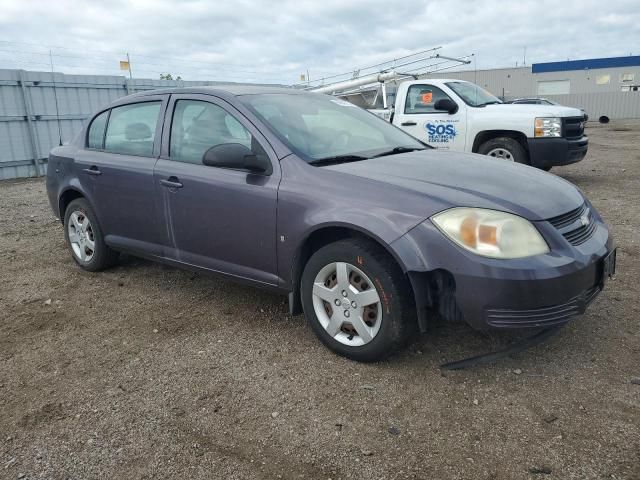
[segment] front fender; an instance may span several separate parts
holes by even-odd
[[[403,249],[395,249],[391,247],[392,243],[401,237],[412,228],[422,222],[425,218],[415,218],[407,223],[400,222],[395,223],[386,215],[381,212],[377,215],[360,211],[342,209],[340,213],[330,210],[311,212],[305,216],[298,215],[299,222],[291,221],[295,215],[292,211],[287,220],[287,226],[282,225],[278,232],[287,232],[280,235],[278,245],[278,253],[279,273],[285,287],[290,287],[296,278],[296,267],[300,262],[305,247],[312,236],[322,231],[340,230],[355,232],[376,242],[388,251],[396,260],[404,272],[414,258]],[[279,217],[286,209],[280,203]]]
[[[423,197],[417,193],[401,189],[390,188],[368,179],[311,166],[292,155],[280,161],[283,175],[278,194],[277,236],[278,274],[284,288],[291,288],[296,278],[292,272],[309,237],[321,229],[344,228],[352,230],[371,238],[389,250],[389,245],[428,217],[428,210],[421,205]],[[402,266],[403,261],[390,250]]]
[[[409,274],[408,268],[415,264],[416,252],[411,251],[410,242],[399,242],[396,249],[391,246],[397,242],[388,242],[375,231],[388,235],[391,232],[379,225],[378,229],[368,221],[369,227],[373,226],[375,230],[346,221],[327,221],[314,225],[306,231],[298,241],[294,253],[287,255],[278,255],[280,262],[282,286],[289,292],[289,302],[291,315],[302,314],[302,307],[299,295],[299,281],[306,261],[312,253],[317,244],[317,240],[321,240],[325,245],[325,241],[335,241],[346,236],[359,235],[375,242],[387,251],[394,259],[404,273]],[[281,237],[280,245],[286,243],[286,237],[283,242]]]
[[[394,241],[389,246],[402,264],[410,283],[414,298],[420,331],[426,332],[429,319],[436,306],[441,310],[449,308],[453,303],[449,302],[447,296],[454,287],[450,272],[443,269],[441,259],[450,256],[450,243],[428,219],[417,225],[404,235]],[[458,309],[453,309],[445,315],[449,318],[458,318]],[[439,305],[436,300],[440,298]]]

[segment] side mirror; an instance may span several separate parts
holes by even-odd
[[[458,108],[457,104],[450,99],[447,98],[443,99],[437,100],[434,106],[434,109],[440,111],[445,111],[449,113],[449,114],[453,114],[457,112]]]
[[[208,149],[204,154],[202,159],[202,163],[207,166],[245,170],[252,173],[265,174],[270,174],[271,166],[268,160],[258,158],[257,155],[244,145],[237,143],[227,143],[214,146]]]

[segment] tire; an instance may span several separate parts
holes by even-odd
[[[74,199],[67,207],[64,216],[64,225],[65,239],[75,262],[86,271],[96,272],[110,267],[117,263],[120,254],[108,247],[104,242],[104,238],[95,214],[87,201],[83,198]]]
[[[549,172],[552,168],[552,166],[546,166],[544,167],[538,167],[541,169],[547,172]]]
[[[301,281],[301,299],[305,315],[314,332],[327,347],[336,353],[356,361],[373,362],[381,360],[404,346],[416,330],[417,324],[414,305],[408,280],[394,260],[378,245],[365,239],[346,239],[324,246],[314,253],[305,266]],[[340,283],[340,279],[348,278],[348,291],[345,299]],[[376,297],[371,290],[377,294],[378,302],[370,305],[364,302]],[[314,293],[321,292],[327,299],[322,298]],[[365,298],[361,294],[366,291],[369,297]],[[338,277],[338,269],[344,273]],[[360,306],[356,301],[363,300]]]
[[[503,158],[507,161],[512,161],[523,164],[529,165],[529,159],[526,151],[518,141],[509,137],[496,137],[485,142],[478,148],[478,153],[491,156],[495,158]]]

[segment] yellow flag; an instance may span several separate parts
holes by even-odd
[[[129,70],[129,62],[127,61],[120,61],[120,70]]]

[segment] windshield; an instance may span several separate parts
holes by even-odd
[[[479,86],[468,82],[449,82],[445,84],[453,90],[456,94],[462,98],[464,102],[473,107],[479,107],[490,104],[502,103],[502,101]]]
[[[295,94],[261,94],[243,96],[239,98],[269,126],[271,130],[299,156],[310,163],[319,163],[318,160],[340,158],[344,160],[356,161],[391,152],[395,153],[426,148],[422,143],[380,118],[350,103],[340,99],[318,94],[301,95]]]

